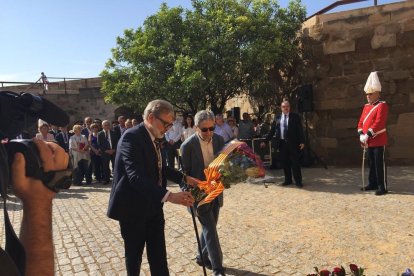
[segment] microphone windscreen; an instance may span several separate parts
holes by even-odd
[[[50,124],[63,127],[69,124],[69,117],[67,113],[63,110],[51,102],[44,98],[42,98],[43,105],[41,109],[37,112],[38,117],[43,120]]]

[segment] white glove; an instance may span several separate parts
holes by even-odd
[[[366,134],[361,134],[360,137],[360,141],[362,144],[366,144],[366,143],[368,139],[368,135]]]

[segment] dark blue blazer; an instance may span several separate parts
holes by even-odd
[[[56,142],[67,152],[69,151],[69,140],[72,135],[68,131],[67,136],[67,140],[66,144],[63,136],[63,132],[59,132],[55,137]]]
[[[158,179],[159,181],[157,154],[150,136],[143,122],[137,126],[127,130],[122,136],[118,143],[115,160],[113,185],[111,190],[107,214],[110,218],[121,221],[133,221],[158,215],[162,210],[163,204],[161,201],[167,192],[166,185],[168,179],[176,183],[180,183],[183,177],[182,173],[166,166],[165,156],[162,156],[163,169],[162,174],[162,186],[158,185]]]
[[[305,139],[303,129],[300,117],[297,113],[292,113],[290,112],[288,116],[289,120],[288,123],[287,140],[288,144],[296,148],[300,144],[305,144]],[[271,126],[271,129],[266,138],[267,141],[271,140],[274,135],[278,144],[281,138],[280,128],[281,120],[281,115],[278,115],[273,122]]]

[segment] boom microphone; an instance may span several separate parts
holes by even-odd
[[[24,107],[26,107],[27,112],[31,112],[33,117],[37,117],[50,124],[58,126],[65,126],[69,124],[69,117],[67,113],[57,106],[44,98],[27,93],[23,93],[19,99],[19,100]]]

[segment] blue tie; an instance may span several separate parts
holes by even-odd
[[[288,127],[287,120],[287,116],[288,115],[284,114],[283,127],[283,135],[282,139],[287,140]]]

